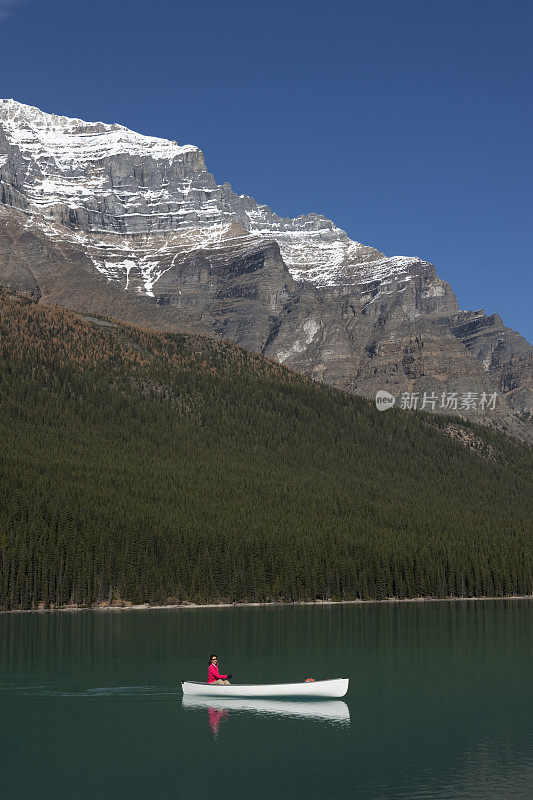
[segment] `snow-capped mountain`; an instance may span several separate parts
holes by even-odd
[[[168,328],[193,327],[220,334],[334,385],[368,394],[381,387],[397,393],[402,389],[467,388],[473,391],[497,388],[518,412],[529,411],[527,368],[532,350],[522,338],[482,312],[461,312],[450,286],[438,277],[433,265],[414,257],[387,257],[373,248],[354,241],[325,217],[315,214],[283,219],[248,195],[236,195],[227,183],[219,185],[207,170],[201,149],[139,134],[120,125],[89,122],[46,113],[13,100],[0,100],[0,280],[49,300]]]
[[[49,114],[11,100],[0,100],[0,122],[5,140],[1,158],[3,201],[48,221],[48,234],[64,237],[63,226],[57,235],[53,223],[60,223],[73,233],[72,239],[88,247],[96,269],[113,281],[153,297],[155,285],[177,255],[238,240],[276,239],[292,278],[309,281],[318,287],[352,285],[393,276],[408,276],[410,265],[421,260],[399,257],[388,259],[374,249],[350,240],[345,232],[320,215],[312,214],[290,219],[280,218],[264,205],[257,204],[250,196],[237,196],[228,184],[218,185],[207,170],[202,152],[196,147],[138,134],[120,125],[88,122]],[[125,234],[119,243],[113,234]]]

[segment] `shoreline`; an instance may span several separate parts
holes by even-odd
[[[256,608],[310,606],[325,606],[387,604],[424,603],[469,602],[504,601],[509,600],[533,600],[533,595],[482,596],[468,597],[452,596],[443,598],[428,596],[409,598],[393,598],[361,600],[331,600],[297,601],[289,602],[285,601],[218,603],[210,603],[200,604],[189,602],[178,604],[116,604],[104,603],[88,606],[70,605],[60,606],[56,608],[14,609],[6,609],[0,610],[0,614],[37,614],[54,612],[71,613],[95,611],[100,612],[155,610],[185,610],[231,608]]]

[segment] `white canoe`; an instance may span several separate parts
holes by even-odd
[[[206,683],[187,681],[182,681],[183,695],[193,695],[207,697],[270,697],[339,698],[345,696],[348,690],[349,678],[337,678],[339,679],[321,680],[309,682],[276,684],[248,684],[210,685]]]
[[[265,715],[315,719],[338,723],[349,724],[350,716],[348,707],[344,701],[337,699],[324,699],[320,702],[314,702],[313,698],[309,699],[273,698],[269,699],[253,698],[229,698],[203,697],[192,695],[183,695],[182,705],[184,709],[206,709],[213,708],[230,712],[248,712]]]

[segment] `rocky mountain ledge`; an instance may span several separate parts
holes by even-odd
[[[206,167],[202,152],[196,147],[138,134],[120,125],[88,122],[49,114],[11,100],[0,100],[0,283],[44,301],[81,311],[102,314],[162,329],[195,331],[227,338],[331,385],[372,398],[379,389],[390,392],[402,406],[465,414],[528,439],[533,406],[532,347],[519,334],[505,327],[498,315],[485,315],[483,311],[461,311],[451,287],[438,276],[433,265],[416,257],[390,256],[352,240],[325,217],[315,214],[283,219],[248,195],[236,195],[229,184],[218,185]]]

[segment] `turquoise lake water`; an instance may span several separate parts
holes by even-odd
[[[533,796],[533,603],[529,601],[473,602],[288,607],[66,612],[0,615],[0,795],[3,800],[158,800],[211,798],[241,800],[284,798],[388,800],[444,800],[530,800]],[[229,702],[183,704],[180,679],[204,680],[210,652],[218,652],[221,670],[232,673],[235,682],[279,682],[314,678],[350,676],[350,690],[344,701],[256,703],[244,708]]]

